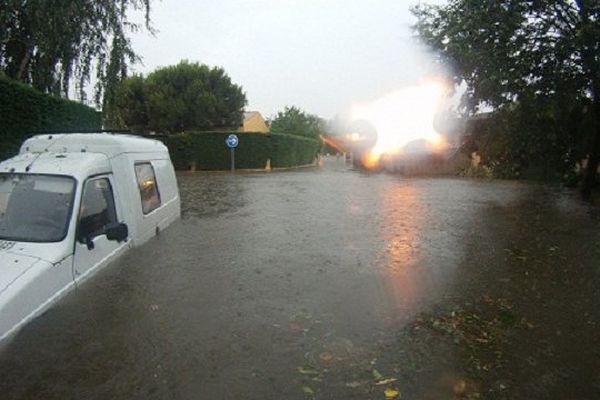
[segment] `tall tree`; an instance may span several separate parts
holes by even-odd
[[[113,126],[145,131],[154,131],[174,133],[190,129],[210,129],[228,127],[238,127],[242,123],[243,109],[247,102],[245,94],[240,86],[234,84],[222,68],[183,61],[177,65],[161,68],[153,72],[146,77],[133,76],[124,80],[116,89],[114,99],[105,109],[107,121]]]
[[[482,104],[498,108],[520,104],[551,104],[555,108],[572,108],[584,111],[593,117],[595,122],[588,136],[587,150],[589,161],[582,189],[588,195],[596,179],[596,171],[600,162],[600,2],[596,0],[450,0],[448,4],[440,6],[426,5],[413,8],[413,13],[419,18],[415,28],[421,38],[438,51],[443,61],[451,65],[457,83],[463,81],[467,84],[465,102],[468,111],[475,112]]]
[[[312,138],[318,138],[320,134],[324,132],[326,123],[324,120],[315,115],[309,114],[294,106],[288,107],[286,106],[284,110],[277,113],[277,115],[272,119],[270,128],[272,132],[292,134],[302,136],[306,136]]]
[[[138,59],[127,35],[144,27],[150,29],[150,0],[0,0],[0,69],[10,78],[27,83],[46,93],[52,93],[68,97],[72,81],[75,80],[77,91],[80,98],[85,100],[86,94],[85,89],[94,72],[97,81],[95,93],[96,101],[99,105],[104,90],[126,75],[127,65]],[[138,24],[128,20],[128,10],[144,11],[145,19],[144,24]]]

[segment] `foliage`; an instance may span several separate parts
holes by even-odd
[[[94,72],[97,81],[96,92],[96,101],[98,105],[104,88],[111,90],[111,86],[126,75],[127,65],[137,59],[128,37],[128,33],[138,31],[142,26],[129,20],[130,10],[139,10],[145,12],[145,26],[149,29],[150,0],[101,0],[39,1],[0,0],[0,68],[9,77],[19,81],[31,84],[40,91],[68,97],[71,81],[75,77],[80,98],[85,99],[85,87]]]
[[[584,133],[591,129],[591,116],[579,109],[555,108],[550,104],[536,104],[522,103],[510,109],[503,109],[471,119],[466,126],[466,136],[463,151],[469,155],[476,150],[483,159],[483,163],[494,177],[505,178],[533,177],[538,178],[554,178],[569,173],[581,158],[586,146]]]
[[[521,0],[452,0],[445,6],[419,6],[413,9],[419,20],[415,28],[422,39],[441,53],[443,59],[453,67],[454,77],[457,83],[465,81],[468,85],[465,104],[474,109],[482,103],[497,106],[525,100],[535,96],[553,97],[559,94],[564,100],[587,98],[592,82],[591,69],[597,74],[600,55],[594,54],[591,60],[586,60],[584,53],[600,49],[600,27],[597,22],[586,21],[593,16],[600,17],[600,6],[589,7],[586,12],[570,0],[542,0],[533,2]]]
[[[553,158],[570,157],[573,150],[580,142],[588,144],[583,155],[590,154],[590,171],[594,171],[600,160],[600,2],[588,0],[540,0],[536,1],[518,0],[451,0],[444,6],[427,5],[415,7],[412,12],[419,18],[415,28],[422,40],[438,51],[442,61],[451,65],[455,83],[465,82],[467,86],[464,102],[466,112],[475,112],[484,105],[500,110],[517,111],[517,117],[508,128],[513,132],[524,132],[520,138],[527,140],[522,146],[528,151],[538,155],[549,146],[554,148]],[[585,132],[585,139],[570,135],[582,132],[573,116],[587,114],[586,118],[595,120],[591,130]],[[575,130],[569,123],[576,123]],[[509,149],[518,152],[523,149]],[[512,143],[520,143],[516,138]]]
[[[23,140],[32,133],[48,131],[88,131],[101,129],[101,121],[100,114],[93,109],[79,103],[62,99],[41,93],[27,85],[16,82],[0,75],[0,159],[5,159],[15,154]]]
[[[271,133],[271,166],[274,168],[285,168],[297,166],[306,165],[313,163],[321,148],[321,141],[305,137],[279,133]]]
[[[105,125],[111,128],[126,128],[138,132],[146,130],[149,124],[148,109],[146,92],[147,92],[145,80],[141,75],[134,75],[123,80],[116,86],[114,97],[107,101],[103,113]]]
[[[111,103],[107,104],[106,119],[109,125],[136,130],[166,132],[173,133],[193,129],[213,129],[223,127],[236,127],[241,125],[246,97],[240,86],[233,84],[224,69],[183,61],[178,64],[156,70],[145,78],[141,76],[133,76],[124,80],[117,88],[115,97]]]
[[[470,165],[470,166],[461,171],[459,175],[465,177],[471,178],[475,178],[490,179],[494,177],[493,172],[490,168],[484,165],[480,166],[476,166]]]
[[[176,169],[181,170],[186,170],[194,167],[199,170],[225,170],[230,168],[230,150],[225,144],[225,139],[231,132],[186,132],[178,134],[165,136],[163,140],[167,146]],[[236,168],[245,169],[258,169],[265,168],[269,154],[269,147],[268,138],[263,134],[250,132],[238,135],[239,145],[235,152],[235,158]]]
[[[264,169],[270,159],[272,168],[281,168],[312,164],[320,147],[320,141],[290,135],[273,133],[269,134],[244,132],[238,135],[239,144],[235,151],[236,168],[245,169]],[[231,132],[199,132],[195,131],[165,136],[161,138],[167,146],[176,169],[181,170],[187,170],[193,167],[200,170],[225,170],[230,168],[230,151],[225,144],[225,139]]]
[[[295,135],[304,136],[311,138],[318,138],[321,133],[325,130],[325,121],[315,115],[309,114],[294,106],[290,107],[285,107],[284,111],[280,111],[271,122],[271,131]]]

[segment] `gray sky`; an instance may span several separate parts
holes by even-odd
[[[435,70],[430,57],[411,37],[410,25],[415,21],[408,9],[419,0],[223,0],[217,1],[179,0],[154,1],[152,13],[153,26],[159,31],[154,38],[146,31],[133,36],[134,49],[143,57],[143,64],[133,68],[137,72],[147,73],[158,67],[174,64],[186,59],[224,68],[235,83],[242,85],[248,99],[247,109],[260,111],[267,118],[288,105],[294,105],[327,118],[347,113],[354,104],[370,101],[406,86],[417,83]],[[441,0],[427,1],[440,4]]]

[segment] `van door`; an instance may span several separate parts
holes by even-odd
[[[120,255],[128,246],[128,240],[119,242],[115,240],[109,240],[106,233],[107,229],[119,223],[117,212],[114,199],[112,176],[105,175],[90,178],[84,183],[79,213],[74,255],[73,273],[75,281],[82,281]]]

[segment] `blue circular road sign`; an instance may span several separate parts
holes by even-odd
[[[236,134],[230,134],[226,139],[226,143],[229,148],[235,148],[238,146],[239,140]]]

